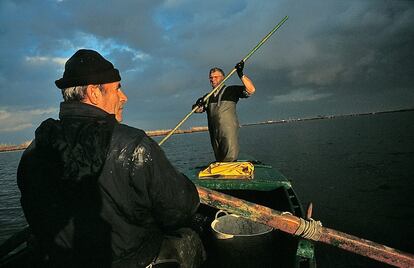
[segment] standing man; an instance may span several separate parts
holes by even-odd
[[[44,267],[145,267],[157,262],[163,262],[162,258],[175,259],[183,267],[199,267],[202,257],[202,245],[198,235],[187,227],[199,205],[197,190],[191,181],[173,167],[159,146],[141,130],[121,124],[123,109],[127,99],[121,88],[119,71],[96,51],[80,49],[66,62],[63,77],[55,82],[62,91],[64,101],[60,105],[59,120],[47,119],[37,128],[34,140],[24,153],[19,164],[17,178],[21,196],[21,204],[30,227],[39,245]]]
[[[204,97],[197,100],[193,107],[198,106],[199,108],[194,112],[201,113],[207,110],[207,115],[210,138],[215,156],[217,162],[227,162],[236,161],[238,157],[239,151],[238,136],[239,124],[236,112],[236,105],[240,97],[241,98],[246,98],[255,93],[255,87],[251,80],[243,73],[244,61],[240,61],[235,67],[238,75],[244,86],[235,85],[229,86],[222,85],[220,89],[213,94],[205,103],[203,101]],[[223,80],[225,75],[222,69],[215,67],[210,70],[209,74],[209,78],[212,88],[216,88]]]

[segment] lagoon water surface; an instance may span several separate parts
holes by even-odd
[[[330,119],[304,121],[276,124],[250,126],[241,128],[240,133],[241,151],[277,168],[292,181],[293,186],[301,201],[305,206],[309,202],[313,203],[313,219],[321,221],[324,226],[392,247],[413,254],[414,248],[414,111],[357,116],[349,116]],[[16,185],[16,169],[22,152],[0,153],[0,243],[13,233],[26,225],[19,201],[19,192]],[[163,148],[167,155],[178,169],[185,170],[191,167],[203,165],[214,160],[207,132],[198,133],[174,135],[164,143]],[[331,246],[318,243],[316,249],[318,267],[391,267],[352,253]]]

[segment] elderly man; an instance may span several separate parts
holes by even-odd
[[[200,265],[203,251],[201,241],[195,232],[187,227],[199,205],[197,190],[191,181],[172,166],[158,145],[141,130],[120,123],[127,98],[121,88],[119,71],[96,51],[83,49],[76,52],[66,63],[63,77],[55,82],[62,91],[64,101],[60,106],[59,120],[47,119],[37,128],[34,141],[24,153],[19,164],[17,177],[21,195],[21,203],[27,220],[39,245],[45,266],[50,267],[144,267],[159,262],[163,262],[162,258],[175,259],[183,267],[196,267]]]
[[[255,87],[252,81],[244,74],[243,74],[244,62],[242,61],[235,66],[237,73],[243,84],[243,86],[234,85],[232,86],[226,86],[223,84],[220,89],[207,100],[204,102],[203,97],[197,100],[193,107],[198,106],[199,108],[194,112],[201,113],[207,110],[207,115],[210,138],[215,156],[217,162],[231,162],[237,160],[239,152],[238,136],[239,124],[236,112],[236,104],[240,98],[246,98],[255,93]],[[209,74],[209,78],[212,88],[216,88],[223,80],[225,75],[222,69],[215,67],[210,70]]]

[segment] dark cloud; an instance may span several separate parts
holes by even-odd
[[[188,113],[193,102],[209,90],[208,71],[212,66],[220,66],[228,73],[286,14],[290,18],[246,63],[245,72],[256,84],[257,92],[251,99],[241,101],[238,107],[241,122],[250,122],[327,114],[335,114],[395,109],[413,107],[414,23],[414,2],[389,0],[345,1],[287,1],[189,1],[179,0],[157,1],[97,1],[18,1],[2,0],[0,6],[0,124],[9,127],[0,129],[0,142],[20,142],[31,138],[35,127],[42,119],[53,114],[37,113],[32,111],[57,109],[61,97],[53,82],[62,75],[63,64],[77,49],[86,47],[98,50],[121,70],[123,87],[129,98],[124,118],[126,123],[145,129],[171,128]],[[184,126],[206,125],[205,115],[194,115]],[[227,84],[239,83],[237,77],[232,77]]]

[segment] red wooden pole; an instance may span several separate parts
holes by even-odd
[[[298,230],[303,229],[308,229],[307,227],[314,224],[291,214],[281,212],[218,192],[197,185],[197,189],[202,203],[219,209],[223,209],[246,218],[265,224],[274,228],[290,234],[297,235]],[[367,240],[350,235],[316,224],[310,228],[315,230],[316,235],[308,239],[322,242],[382,262],[399,267],[414,267],[414,255],[407,253]],[[305,223],[307,228],[303,228]]]

